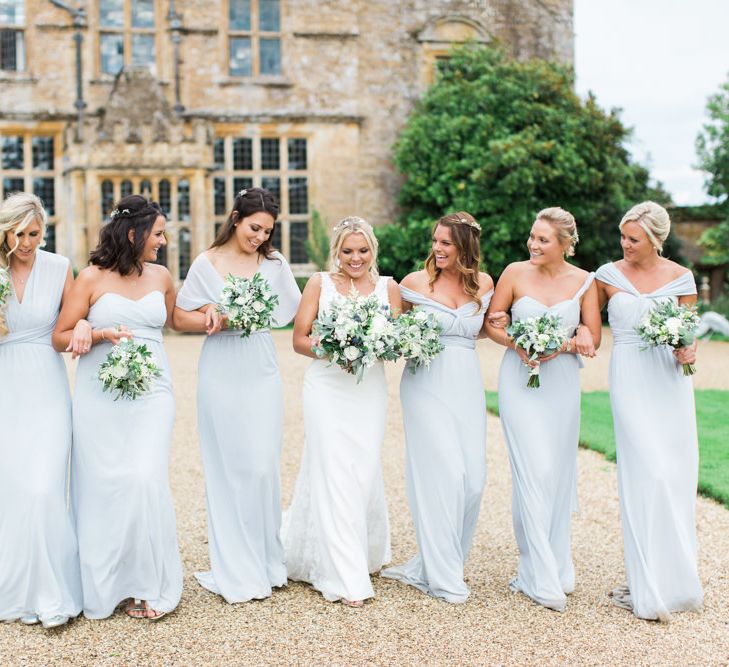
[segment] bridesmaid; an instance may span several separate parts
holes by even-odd
[[[697,292],[692,272],[659,255],[670,230],[670,219],[664,208],[652,202],[642,202],[628,211],[619,224],[624,259],[600,267],[596,274],[600,305],[608,304],[609,321],[614,340],[610,369],[610,393],[616,440],[619,489],[627,586],[613,591],[612,598],[616,605],[631,609],[638,618],[670,621],[672,612],[700,610],[704,600],[697,568],[695,505],[698,477],[698,445],[692,380],[682,374],[680,363],[695,363],[696,343],[673,352],[667,347],[645,348],[635,330],[651,307],[659,301],[669,299],[694,306]]]
[[[568,263],[565,258],[573,255],[578,238],[575,221],[570,213],[556,207],[539,211],[528,238],[529,261],[512,263],[503,271],[491,303],[491,310],[498,311],[510,309],[514,321],[549,313],[560,317],[563,331],[569,338],[564,349],[540,360],[540,389],[528,388],[527,356],[521,349],[516,350],[507,333],[486,323],[489,336],[507,348],[500,370],[498,395],[500,414],[512,471],[512,501],[513,523],[520,554],[517,577],[510,582],[512,590],[520,591],[541,605],[559,611],[566,610],[566,595],[574,590],[574,571],[570,550],[570,515],[576,504],[576,456],[579,434],[580,405],[579,362],[576,353],[593,356],[600,341],[601,325],[594,276]],[[591,338],[586,345],[576,345],[575,331],[582,324],[590,330]]]
[[[313,321],[335,300],[343,299],[353,288],[362,295],[375,294],[383,306],[398,312],[402,306],[399,291],[393,279],[378,276],[376,264],[378,245],[371,226],[361,218],[347,217],[333,229],[330,250],[331,272],[315,274],[307,283],[295,322],[293,342],[296,353],[314,358],[304,377],[303,400],[305,447],[292,503],[284,519],[283,539],[289,578],[310,583],[329,601],[340,600],[351,607],[361,607],[365,599],[375,596],[368,573],[377,572],[390,558],[389,527],[381,468],[380,449],[384,435],[387,409],[387,388],[382,361],[369,369],[361,383],[336,365],[314,357],[311,334]]]
[[[0,310],[0,461],[0,621],[19,620],[26,625],[41,623],[46,628],[61,626],[81,612],[82,599],[76,539],[66,501],[68,459],[71,446],[71,401],[63,358],[51,347],[51,335],[61,306],[74,283],[67,258],[40,250],[44,234],[47,217],[38,196],[17,192],[0,204],[0,268],[9,269],[12,281],[12,292],[5,307]],[[90,344],[79,336],[78,344]]]
[[[273,315],[277,325],[283,326],[292,320],[301,297],[291,269],[282,255],[272,248],[271,238],[279,209],[272,194],[265,189],[253,188],[238,193],[231,214],[209,250],[195,260],[178,295],[174,315],[175,328],[182,331],[208,333],[199,361],[198,378],[198,427],[205,474],[211,571],[195,574],[200,585],[233,603],[269,597],[273,587],[286,586],[287,578],[279,532],[281,523],[279,465],[283,433],[283,392],[273,341],[269,331],[258,331],[243,340],[237,330],[220,330],[225,324],[215,309],[228,274],[250,278],[258,273],[267,280],[280,301]]]
[[[169,272],[155,263],[160,248],[165,245],[165,218],[158,205],[136,194],[120,199],[108,223],[101,229],[100,242],[89,258],[91,265],[81,271],[59,317],[53,339],[57,347],[69,345],[72,329],[81,318],[87,317],[94,348],[79,360],[73,403],[72,495],[78,535],[85,617],[92,619],[107,618],[122,602],[126,613],[135,618],[159,619],[176,608],[182,592],[182,570],[175,529],[175,515],[168,480],[169,449],[175,412],[169,368],[162,342],[162,328],[171,317],[176,295]],[[110,350],[123,336],[147,344],[162,372],[149,392],[136,400],[118,399],[103,391],[96,372]]]
[[[486,441],[486,414],[483,382],[474,342],[483,329],[485,313],[493,293],[493,281],[489,275],[480,271],[480,226],[469,213],[460,212],[442,217],[433,227],[431,252],[425,262],[425,269],[405,276],[400,287],[404,310],[416,306],[437,318],[443,330],[441,341],[445,348],[427,369],[422,367],[414,374],[405,368],[401,383],[401,397],[407,448],[407,492],[418,544],[418,553],[407,563],[383,570],[382,576],[399,580],[424,592],[452,603],[466,602],[469,592],[464,580],[464,568],[477,522],[486,475],[485,447]]]

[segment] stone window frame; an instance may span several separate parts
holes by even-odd
[[[260,0],[250,0],[250,30],[240,30],[232,28],[230,23],[230,8],[232,0],[223,0],[223,12],[224,30],[220,32],[224,35],[223,49],[224,61],[223,66],[227,76],[233,80],[280,79],[283,75],[283,23],[284,19],[283,2],[279,1],[279,20],[278,31],[260,31]],[[237,38],[249,38],[251,43],[251,74],[235,74],[231,72],[231,50],[230,46],[231,40]],[[260,60],[260,45],[261,39],[277,39],[279,44],[279,72],[261,73]]]
[[[94,20],[96,28],[94,38],[95,70],[100,77],[115,77],[118,72],[104,72],[103,67],[102,51],[102,35],[121,35],[123,40],[123,69],[133,65],[132,43],[134,35],[143,35],[152,36],[154,40],[154,61],[149,66],[155,76],[160,72],[161,54],[161,37],[164,30],[163,22],[164,12],[161,0],[152,0],[154,13],[154,27],[132,27],[132,4],[134,0],[120,0],[123,4],[124,26],[102,26],[101,21],[101,0],[94,3]]]
[[[214,167],[210,174],[210,210],[213,223],[213,236],[217,235],[221,225],[226,221],[232,209],[235,196],[234,180],[238,180],[238,185],[246,185],[250,187],[265,187],[264,178],[280,178],[279,214],[274,235],[274,247],[284,255],[296,275],[309,275],[314,268],[310,261],[296,262],[292,261],[292,229],[302,229],[291,226],[305,224],[303,239],[309,238],[311,230],[312,199],[311,194],[311,134],[290,129],[278,132],[268,128],[241,130],[220,127],[216,129],[212,147]],[[289,179],[306,177],[307,209],[306,213],[290,213],[290,198]],[[248,139],[252,141],[252,169],[234,169],[233,160],[233,142],[237,139]],[[306,141],[307,160],[306,169],[289,169],[288,145],[290,140],[301,139]],[[278,139],[279,145],[279,169],[262,169],[262,140]],[[216,181],[223,180],[225,187],[225,206],[223,212],[216,212],[215,203]],[[215,160],[216,146],[221,139],[223,141],[224,157],[222,170]],[[249,179],[248,183],[239,183],[243,179]],[[297,250],[306,251],[301,245]]]
[[[27,19],[27,9],[25,0],[15,0],[16,4],[20,6],[22,10],[22,21],[10,22],[6,22],[0,21],[0,72],[6,73],[13,72],[26,72],[26,41]],[[15,68],[7,68],[4,54],[6,34],[14,33],[15,47]]]
[[[159,203],[167,218],[165,234],[168,244],[161,249],[157,263],[164,265],[169,269],[175,281],[180,280],[180,275],[186,275],[189,265],[182,267],[179,243],[183,229],[189,233],[189,241],[193,240],[194,228],[191,218],[192,203],[190,193],[192,185],[192,174],[168,174],[157,171],[142,171],[132,174],[114,171],[98,173],[98,190],[102,225],[109,221],[109,215],[115,203],[121,199],[123,186],[131,183],[131,194],[140,194]],[[180,182],[188,184],[188,205],[180,207]],[[111,183],[112,187],[108,203],[105,203],[104,189],[106,183]],[[164,188],[169,187],[169,195],[161,196],[160,187],[163,182],[167,184]],[[186,209],[181,216],[180,208]],[[169,197],[169,202],[161,201]],[[188,253],[188,261],[192,260]]]
[[[23,165],[21,169],[5,169],[0,155],[0,201],[12,192],[19,191],[34,193],[36,189],[34,183],[35,179],[42,179],[51,180],[53,185],[53,207],[49,209],[48,205],[40,194],[48,216],[46,239],[49,243],[46,249],[55,253],[56,224],[61,220],[60,208],[61,180],[62,138],[60,131],[9,127],[0,130],[0,153],[6,137],[21,137],[23,144]],[[49,138],[53,140],[53,169],[41,169],[33,166],[33,138]],[[6,181],[10,179],[22,180],[22,187],[12,187],[5,191]]]

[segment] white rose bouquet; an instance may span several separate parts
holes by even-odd
[[[112,347],[105,360],[99,367],[98,377],[102,383],[104,391],[116,392],[115,400],[122,398],[134,400],[145,393],[151,388],[153,380],[162,374],[154,357],[145,344],[137,344],[127,338],[121,338],[119,344]]]
[[[516,347],[523,349],[529,357],[529,361],[537,361],[535,366],[526,365],[529,371],[528,388],[540,388],[539,367],[539,359],[560,350],[567,340],[561,328],[561,317],[545,313],[544,315],[517,321],[506,327],[505,331],[512,339]]]
[[[367,370],[379,360],[394,360],[398,358],[398,331],[387,307],[383,307],[375,295],[361,296],[353,289],[347,297],[332,301],[328,309],[315,320],[312,327],[312,335],[319,339],[319,344],[312,346],[312,351],[320,358],[324,358],[340,366],[343,370],[356,376],[357,383],[361,382]]]
[[[270,284],[257,272],[251,279],[236,277],[230,274],[226,278],[225,285],[219,298],[217,306],[218,311],[227,315],[228,328],[241,330],[241,338],[246,338],[256,331],[269,328],[274,320],[272,314],[279,301],[279,297],[271,291]]]
[[[695,341],[697,327],[700,323],[700,318],[693,307],[677,304],[672,300],[668,299],[659,302],[648,312],[636,330],[648,347],[666,345],[676,349],[690,345]],[[682,367],[684,376],[693,375],[696,371],[695,365],[686,363]]]
[[[442,329],[437,319],[432,313],[428,313],[416,307],[401,315],[394,321],[397,328],[397,349],[399,353],[407,362],[407,366],[411,373],[416,373],[417,369],[422,366],[428,368],[431,362],[444,348],[440,340]]]

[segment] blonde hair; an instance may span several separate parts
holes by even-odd
[[[636,222],[645,232],[650,242],[659,253],[662,251],[663,245],[670,232],[671,223],[669,215],[665,208],[652,201],[646,201],[633,206],[623,217],[619,225],[621,232],[624,225],[629,222]]]
[[[551,224],[555,230],[559,241],[564,246],[568,246],[565,255],[569,257],[574,256],[575,252],[575,247],[579,240],[579,236],[577,232],[576,222],[573,215],[567,211],[559,207],[551,207],[542,210],[536,215],[536,220],[542,219]]]
[[[442,226],[450,230],[452,240],[457,250],[456,269],[459,275],[464,291],[479,308],[481,304],[478,294],[480,287],[479,279],[480,257],[480,235],[481,227],[469,213],[462,211],[441,217],[432,228],[432,235],[434,235],[438,226]],[[435,252],[432,248],[424,264],[428,277],[429,286],[432,292],[434,283],[440,275],[441,271],[436,265]]]
[[[18,247],[17,237],[14,248],[10,248],[7,239],[8,232],[20,233],[36,220],[40,226],[41,239],[45,236],[47,221],[47,214],[39,198],[34,194],[18,192],[11,195],[0,204],[0,267],[5,268],[9,267],[9,258]],[[41,247],[45,244],[41,241]]]
[[[368,270],[372,280],[376,281],[379,276],[377,265],[378,247],[378,242],[371,225],[362,218],[355,216],[349,216],[341,220],[333,229],[330,240],[329,267],[330,271],[336,273],[340,272],[338,256],[345,239],[352,234],[358,233],[363,235],[372,254],[372,261]]]

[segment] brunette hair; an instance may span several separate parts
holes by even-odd
[[[159,216],[166,217],[158,203],[151,201],[140,195],[130,195],[119,200],[111,213],[110,221],[102,227],[97,247],[90,254],[90,264],[114,271],[123,276],[129,275],[136,271],[140,276],[143,270],[143,258],[144,247],[154,224]],[[134,238],[132,242],[129,238],[129,230],[134,230]]]
[[[466,294],[480,307],[481,303],[478,296],[479,288],[480,248],[480,226],[468,212],[457,212],[441,217],[432,228],[433,236],[438,226],[443,226],[450,230],[452,240],[458,252],[456,267],[460,275],[461,283]],[[424,264],[429,280],[428,279],[430,290],[442,271],[436,266],[435,253],[432,248]]]
[[[235,228],[240,221],[258,212],[265,212],[272,216],[274,221],[270,236],[258,246],[256,251],[268,259],[272,259],[274,250],[272,241],[279,212],[279,206],[274,195],[269,190],[262,188],[242,189],[235,197],[233,208],[228,218],[219,231],[210,248],[219,247],[228,242],[235,232]]]

